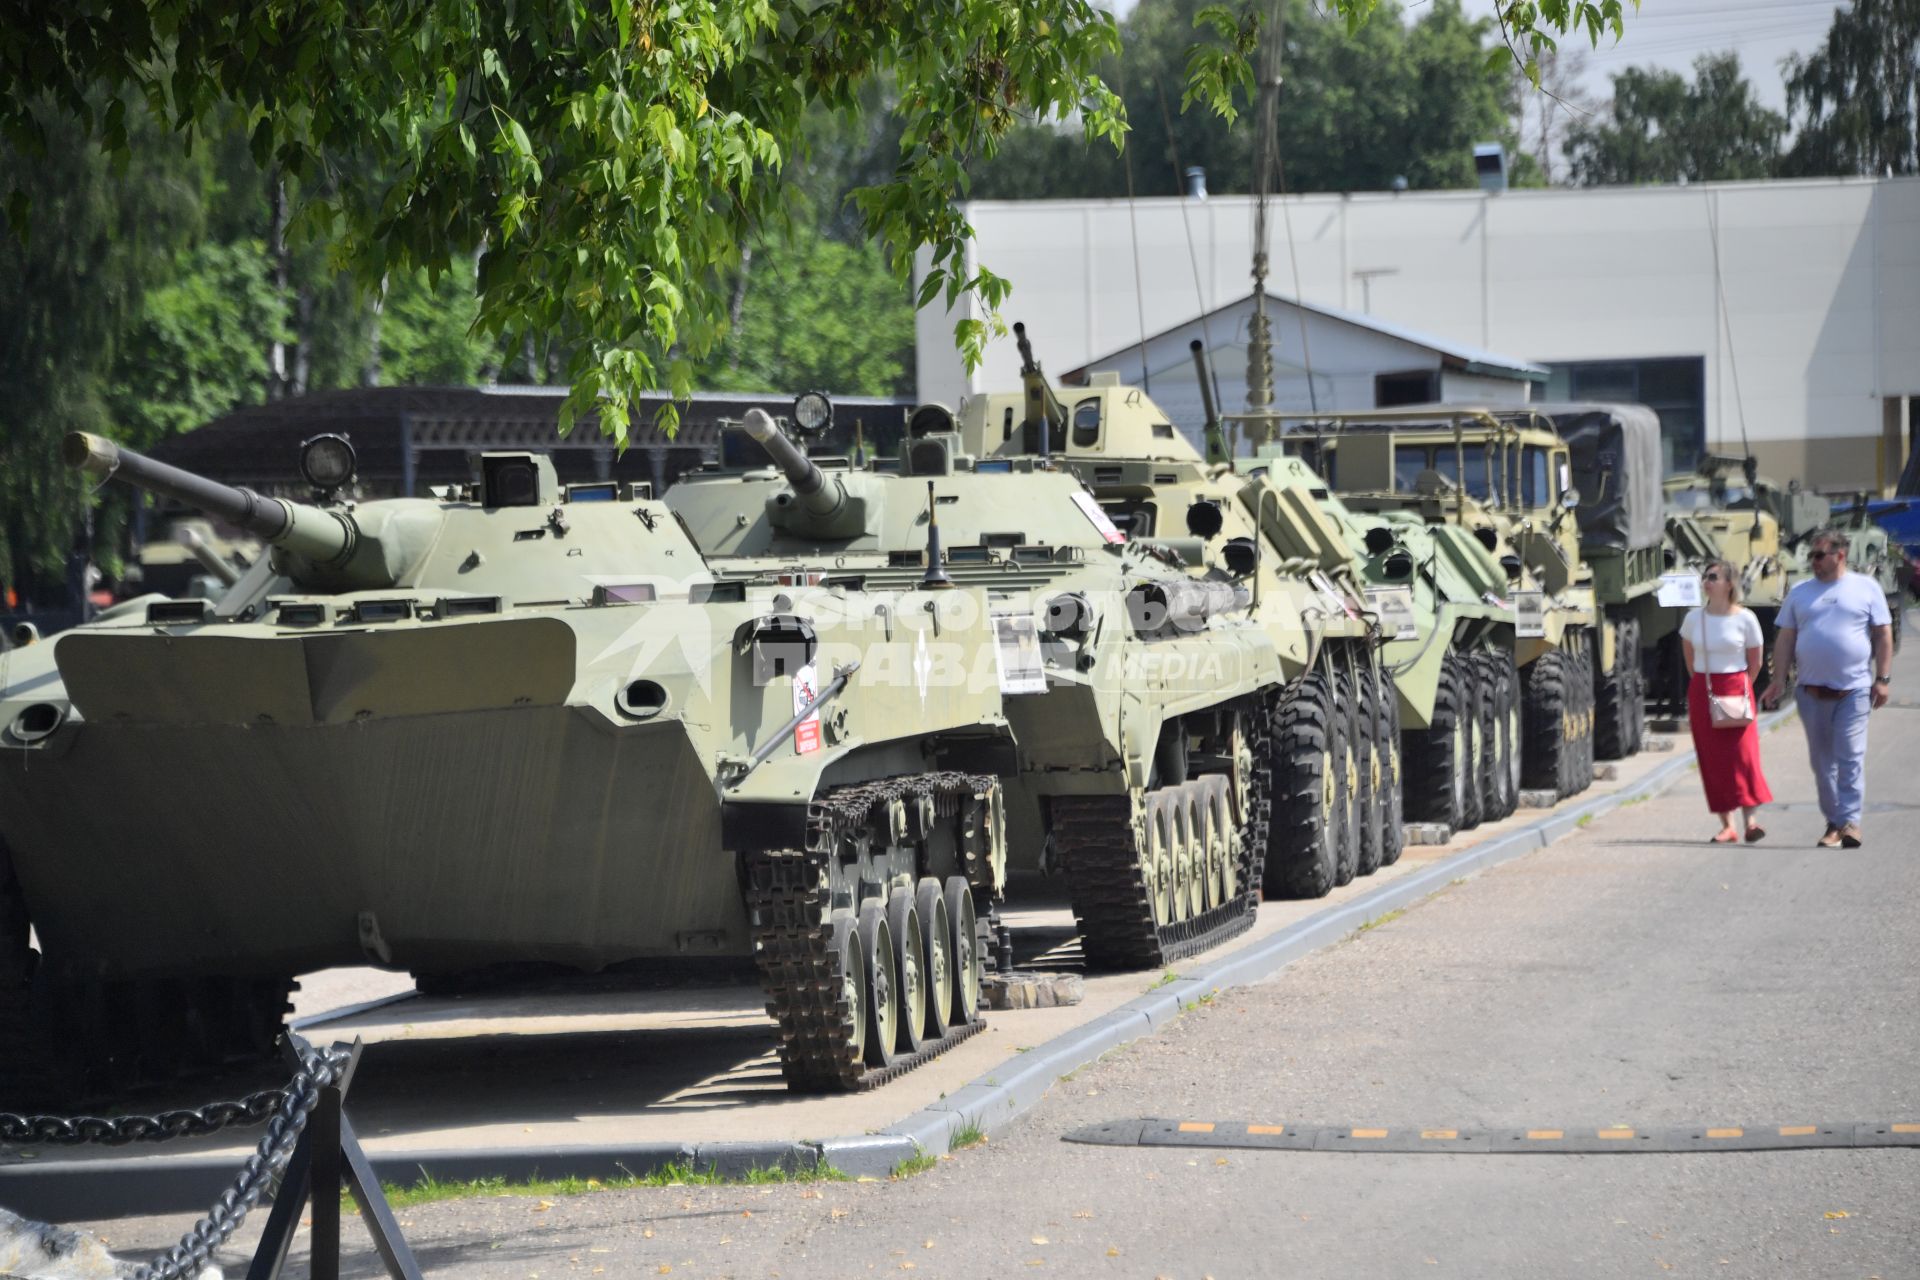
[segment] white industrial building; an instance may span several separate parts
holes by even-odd
[[[1339,408],[1363,407],[1364,378],[1397,373],[1395,362],[1418,347],[1434,355],[1441,395],[1458,398],[1471,389],[1467,364],[1496,364],[1509,373],[1545,368],[1534,399],[1629,399],[1650,404],[1662,414],[1670,466],[1683,467],[1701,450],[1741,452],[1743,434],[1767,473],[1831,490],[1891,484],[1920,430],[1920,178],[1714,184],[1666,187],[1313,195],[1272,202],[1268,248],[1277,402],[1293,409],[1310,365]],[[1189,333],[1206,329],[1230,412],[1244,406],[1245,313],[1250,310],[1253,206],[1248,196],[1107,201],[971,202],[965,211],[976,233],[971,260],[1012,282],[1003,318],[1023,321],[1049,373],[1108,368],[1139,381],[1143,340],[1154,396],[1188,426],[1192,379],[1177,372]],[[967,374],[953,345],[953,315],[931,306],[917,318],[919,397],[953,403],[972,391],[1014,386],[1019,362],[1010,336],[992,343],[983,368]],[[1358,341],[1367,320],[1377,321],[1370,356],[1338,366],[1336,334]],[[1479,394],[1512,389],[1503,379]]]

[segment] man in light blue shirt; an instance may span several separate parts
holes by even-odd
[[[1789,672],[1797,668],[1796,700],[1828,830],[1817,843],[1822,847],[1860,848],[1868,715],[1888,701],[1891,678],[1891,615],[1883,592],[1872,576],[1851,574],[1845,569],[1849,542],[1844,532],[1824,527],[1809,538],[1809,556],[1815,576],[1794,586],[1779,610],[1773,658],[1773,679],[1762,697],[1763,706],[1774,707],[1784,692]]]

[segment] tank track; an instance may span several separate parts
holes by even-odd
[[[946,771],[854,784],[829,791],[809,806],[807,848],[751,851],[743,858],[753,950],[768,1001],[767,1012],[777,1023],[783,1072],[793,1089],[863,1091],[885,1084],[980,1032],[987,1025],[980,1014],[885,1067],[868,1068],[858,1054],[849,1010],[835,965],[831,859],[844,840],[853,836],[877,804],[924,795],[932,798],[936,820],[954,820],[968,800],[979,798],[996,783],[992,776]]]
[[[1249,704],[1246,720],[1255,767],[1250,779],[1248,820],[1241,825],[1237,867],[1238,892],[1232,900],[1185,921],[1157,926],[1138,850],[1128,795],[1054,797],[1051,803],[1051,830],[1066,876],[1088,966],[1127,969],[1158,968],[1205,950],[1250,929],[1255,919],[1272,806],[1271,745],[1278,699],[1262,698]]]

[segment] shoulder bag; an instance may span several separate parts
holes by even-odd
[[[1701,612],[1701,633],[1703,656],[1707,669],[1706,677],[1711,726],[1717,729],[1743,729],[1757,721],[1750,689],[1737,694],[1723,695],[1714,693],[1712,687],[1712,666],[1709,642],[1711,616],[1703,606]]]

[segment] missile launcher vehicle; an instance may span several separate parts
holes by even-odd
[[[1071,389],[1070,411],[1043,373],[1023,325],[1013,326],[1022,361],[1022,390],[968,397],[957,417],[965,451],[1007,465],[1021,460],[1074,473],[1128,540],[1165,546],[1194,580],[1238,579],[1251,584],[1250,618],[1269,635],[1280,657],[1281,709],[1272,758],[1279,797],[1260,871],[1265,895],[1317,897],[1396,860],[1404,843],[1400,807],[1400,763],[1393,678],[1379,661],[1379,632],[1343,532],[1314,503],[1320,482],[1302,469],[1239,476],[1217,456],[1203,457],[1144,392],[1097,373],[1087,387]]]
[[[916,575],[881,597],[754,574],[713,575],[679,519],[642,486],[561,484],[542,454],[481,454],[471,486],[352,506],[331,496],[352,474],[351,445],[334,435],[307,442],[303,462],[317,501],[303,504],[217,484],[78,434],[65,444],[71,466],[169,495],[262,538],[270,549],[217,599],[132,599],[54,640],[11,653],[0,677],[0,1110],[46,1096],[100,1093],[271,1049],[292,975],[332,965],[369,963],[434,980],[496,970],[669,972],[757,966],[778,1029],[787,1081],[800,1088],[855,1089],[917,1063],[979,1027],[980,905],[999,894],[1006,856],[1000,767],[1011,741],[999,685],[867,678],[924,659],[932,642],[992,654],[996,639],[983,588],[924,589]]]
[[[905,669],[889,673],[911,693],[955,681],[1003,699],[1008,751],[999,763],[1010,864],[1017,869],[1056,871],[1065,878],[1091,966],[1156,968],[1230,937],[1252,923],[1273,798],[1272,740],[1284,713],[1277,697],[1283,664],[1304,665],[1314,641],[1302,634],[1281,642],[1257,621],[1280,588],[1253,564],[1191,572],[1192,539],[1133,536],[1122,530],[1074,475],[1037,456],[994,457],[969,449],[951,412],[930,404],[914,411],[895,457],[812,457],[763,420],[743,424],[777,466],[713,469],[684,475],[666,502],[722,581],[773,574],[866,598],[898,592],[937,602],[965,588],[983,600],[989,642],[934,632]],[[796,415],[802,431],[824,432],[823,420]]]

